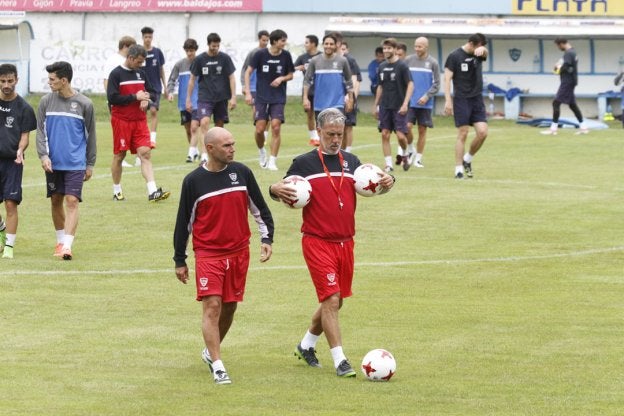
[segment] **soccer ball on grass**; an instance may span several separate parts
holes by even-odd
[[[384,349],[375,349],[370,351],[364,356],[361,367],[363,373],[368,380],[375,381],[389,381],[396,371],[396,362],[392,354],[388,351]]]

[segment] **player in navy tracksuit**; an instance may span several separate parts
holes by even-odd
[[[213,371],[216,384],[230,384],[230,380],[221,359],[220,344],[230,328],[238,302],[243,300],[250,255],[249,248],[250,232],[247,214],[248,210],[256,221],[260,232],[261,244],[260,262],[266,261],[271,257],[274,227],[271,213],[262,195],[252,171],[247,166],[234,161],[234,138],[228,131],[220,127],[215,127],[206,132],[205,145],[209,160],[186,176],[183,182],[174,234],[174,256],[176,277],[185,284],[189,279],[186,250],[189,236],[192,235],[195,255],[195,276],[198,301],[202,301],[203,310],[202,331],[206,347],[202,353],[202,358]]]

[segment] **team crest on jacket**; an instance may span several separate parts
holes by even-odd
[[[231,172],[233,173],[229,173],[229,176],[232,182],[237,182],[238,178],[237,177],[237,173],[235,172]]]
[[[5,120],[5,127],[10,128],[14,127],[13,126],[14,121],[15,121],[14,117],[10,116],[7,116]]]

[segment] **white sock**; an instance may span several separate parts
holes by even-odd
[[[265,142],[268,137],[268,131],[264,131],[264,136]]]
[[[463,165],[459,165],[455,167],[455,174],[457,175],[459,173],[464,174],[464,172]]]
[[[151,181],[147,182],[148,195],[150,195],[155,192],[157,191],[157,187],[155,181]]]
[[[465,153],[464,157],[463,155],[463,160],[467,163],[471,163],[473,158],[473,155],[469,154],[470,153]]]
[[[421,161],[422,159],[422,154],[420,153],[416,153],[415,160],[417,161]]]
[[[152,143],[156,143],[157,137],[157,133],[155,132],[150,132],[150,140]]]
[[[278,157],[270,155],[268,164],[271,165],[276,165],[277,158]]]
[[[261,148],[257,150],[259,150],[259,156],[264,157],[266,156],[266,151],[264,147]]]
[[[203,154],[202,152],[201,158],[202,160],[207,161],[208,159],[208,155],[205,151]]]
[[[113,184],[113,191],[115,194],[123,192],[122,191],[122,189],[121,184]]]
[[[195,147],[189,147],[188,152],[188,157],[192,158],[196,155],[195,151],[196,151]]]
[[[315,140],[320,140],[320,138],[316,129],[311,131],[312,133],[312,134],[311,138]]]
[[[346,359],[342,346],[338,346],[336,347],[330,349],[330,350],[334,363],[334,367],[337,368],[342,361]]]
[[[412,144],[408,144],[408,154],[412,154],[416,152],[415,146],[413,144],[412,142]]]
[[[385,158],[384,156],[386,166],[388,166],[392,167],[392,156],[386,156]]]
[[[72,235],[65,234],[63,241],[63,249],[71,249],[74,239],[74,236]]]
[[[558,128],[558,123],[552,122],[550,128],[551,130],[556,131]]]
[[[400,147],[397,148],[397,153],[399,156],[403,156],[403,149]]]
[[[216,374],[217,371],[225,371],[225,368],[223,363],[222,360],[218,359],[220,360],[213,361],[212,368],[213,366],[213,370]]]
[[[64,229],[60,229],[62,230],[56,230],[56,236],[57,244],[62,244],[64,240],[65,234]]]
[[[319,335],[315,335],[309,332],[309,329],[304,336],[301,342],[301,345],[302,349],[307,350],[310,348],[315,348],[317,342],[320,336]]]
[[[314,135],[316,132],[316,130],[309,130],[309,138],[311,139],[315,139]]]
[[[7,245],[13,247],[15,243],[16,238],[16,234],[8,234],[7,232],[6,237],[6,241],[5,245]]]

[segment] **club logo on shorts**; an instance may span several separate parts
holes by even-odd
[[[328,282],[328,286],[333,286],[337,284],[336,282],[336,278],[335,273],[329,273],[326,275]]]
[[[201,277],[199,280],[201,287],[206,288],[208,284],[208,278],[206,277]]]

